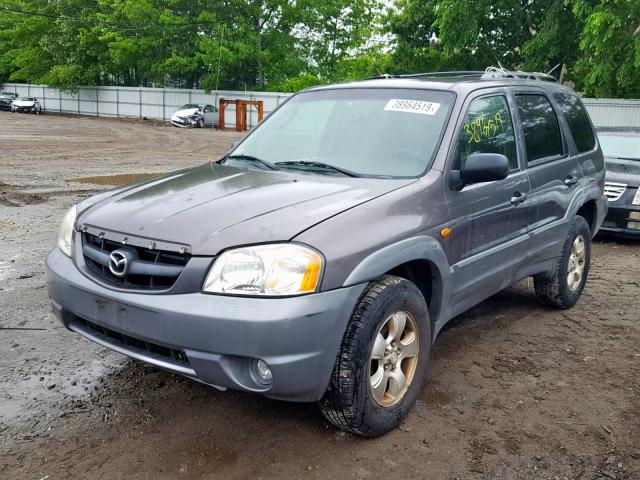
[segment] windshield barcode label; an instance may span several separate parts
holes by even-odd
[[[386,104],[384,111],[390,111],[421,114],[426,115],[435,115],[441,105],[438,103],[414,100],[392,99]]]

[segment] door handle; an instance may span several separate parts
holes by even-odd
[[[566,186],[570,186],[576,184],[579,180],[579,178],[575,176],[571,175],[568,175],[564,181],[564,183]]]
[[[527,195],[518,191],[515,191],[510,201],[512,205],[517,205],[525,201],[527,197]]]

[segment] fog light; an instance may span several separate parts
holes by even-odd
[[[262,360],[253,360],[253,368],[255,379],[260,383],[264,385],[268,385],[272,383],[273,380],[272,373],[267,363]]]

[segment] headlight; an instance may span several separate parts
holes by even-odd
[[[269,244],[235,249],[225,252],[215,261],[204,282],[203,291],[210,293],[216,293],[236,295],[284,296],[297,295],[315,292],[318,286],[323,265],[323,259],[320,254],[309,248],[295,244]]]
[[[58,240],[58,246],[64,254],[71,258],[72,255],[73,243],[73,233],[77,210],[75,205],[66,212],[66,213],[62,221],[60,228]]]
[[[634,204],[632,205],[640,205],[640,186],[637,190],[632,203]]]

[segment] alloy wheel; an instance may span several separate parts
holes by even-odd
[[[567,284],[570,290],[573,291],[577,290],[582,281],[586,262],[586,243],[585,239],[582,235],[578,235],[574,240],[571,251],[568,264]]]
[[[400,310],[388,316],[380,328],[375,338],[370,357],[370,386],[375,402],[384,407],[389,407],[399,402],[405,395],[413,379],[418,362],[419,344],[416,321],[408,312]]]

